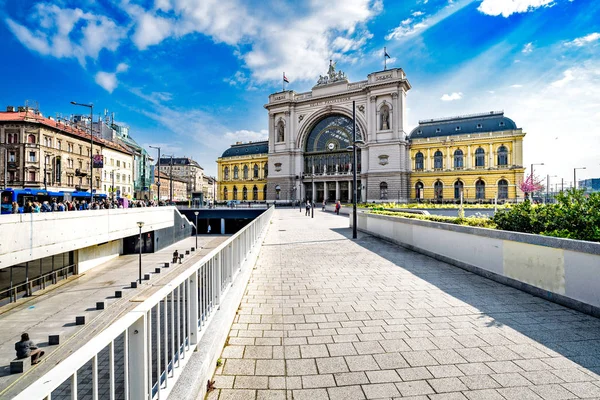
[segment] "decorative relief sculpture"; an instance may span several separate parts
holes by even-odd
[[[364,114],[365,110],[365,106],[363,105],[359,105],[358,108],[358,110]]]
[[[299,114],[298,121],[301,122],[303,120],[304,116],[302,113],[300,116]]]
[[[319,80],[318,78],[317,86],[321,85],[325,85],[336,82],[340,81],[347,80],[345,73],[341,71],[336,72],[335,69],[336,62],[335,64],[331,59],[327,75],[320,75]]]
[[[283,142],[285,137],[284,132],[285,130],[283,121],[279,121],[277,127],[277,142]]]
[[[389,156],[387,155],[381,155],[377,158],[379,158],[379,164],[382,165],[387,165],[389,161]]]
[[[381,119],[381,125],[380,129],[383,130],[388,130],[390,129],[389,120],[389,108],[386,104],[381,107],[380,113]]]

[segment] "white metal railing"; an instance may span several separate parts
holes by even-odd
[[[274,210],[272,206],[241,230],[179,275],[139,305],[104,330],[15,397],[19,400],[69,398],[73,400],[84,399],[118,399],[132,400],[163,399],[167,397],[183,370],[200,338],[204,333],[222,299],[226,294],[249,254],[258,244],[263,231],[269,224]],[[93,389],[89,395],[89,386]]]

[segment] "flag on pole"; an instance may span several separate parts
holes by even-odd
[[[287,83],[289,83],[289,81],[285,74],[285,72],[283,72],[283,81]]]
[[[384,49],[384,56],[387,58],[391,58],[391,57],[387,52],[385,46]]]

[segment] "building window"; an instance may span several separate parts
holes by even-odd
[[[67,144],[68,150],[67,148],[68,152],[73,152],[73,144],[69,143]]]
[[[61,150],[61,141],[59,140],[57,140],[56,149]]]
[[[248,200],[248,196],[247,196],[248,194],[246,186],[244,186],[242,192],[244,202],[246,200]]]
[[[479,147],[475,152],[475,167],[485,167],[485,151],[482,149],[484,148]]]
[[[258,200],[258,189],[256,185],[254,185],[253,190],[253,200],[256,201]]]
[[[226,166],[224,169],[224,178],[225,180],[229,180],[229,168]]]
[[[460,131],[461,129],[460,125],[459,127],[458,125],[455,129],[455,131]]]
[[[224,200],[228,200],[228,189],[225,187],[223,190],[223,198]]]
[[[29,162],[36,162],[36,153],[34,152],[29,152]]]
[[[507,148],[503,145],[499,147],[497,154],[497,158],[498,166],[507,166],[508,164],[508,152]]]
[[[238,166],[236,166],[234,167],[234,171],[233,178],[235,179],[239,179],[239,170]]]
[[[79,149],[79,154],[82,155],[83,153],[83,148],[80,144]]]
[[[505,200],[503,199],[508,199],[508,182],[503,179],[498,182],[498,199]]]
[[[424,157],[422,153],[420,152],[418,152],[415,157],[415,169],[418,170],[423,170],[424,168]]]
[[[8,177],[8,181],[10,182],[14,182],[16,177],[15,175],[15,171],[9,171]]]
[[[238,191],[236,186],[234,186],[233,189],[233,200],[237,200],[237,193]]]
[[[443,167],[443,155],[441,151],[439,150],[434,153],[434,169],[442,169]]]
[[[423,199],[424,191],[424,186],[422,182],[417,182],[415,186],[415,198],[418,199]]]
[[[16,143],[18,143],[18,135],[15,133],[8,133],[7,136],[7,143],[11,144]]]
[[[253,168],[253,177],[255,178],[259,178],[259,168],[257,164],[255,164]]]
[[[457,169],[462,169],[463,167],[463,151],[459,149],[457,149],[454,153],[454,168]]]
[[[243,170],[243,179],[247,180],[248,178],[249,169],[247,165],[244,165]]]
[[[503,127],[504,125],[505,127],[505,123],[503,121],[499,123],[499,126]]]
[[[485,184],[480,178],[476,183],[476,199],[485,199]]]
[[[266,179],[268,176],[268,163],[265,163],[264,166],[264,178]]]
[[[35,135],[31,134],[27,136],[27,142],[31,144],[35,144],[36,143],[36,139]]]
[[[438,200],[442,200],[443,198],[443,183],[440,181],[436,181],[434,185],[434,198]]]
[[[73,168],[73,159],[67,159],[67,162],[68,168]]]
[[[385,182],[381,182],[380,185],[380,199],[383,200],[387,200],[388,198],[388,184]]]
[[[28,173],[29,179],[30,182],[34,182],[36,179],[36,173],[35,171],[31,171]]]
[[[10,151],[8,157],[8,162],[16,162],[16,153],[14,151]]]
[[[441,129],[440,128],[436,128],[436,133],[440,133],[441,131]]]
[[[482,129],[482,124],[477,124],[477,129]]]
[[[464,185],[462,181],[458,180],[454,183],[454,198],[458,200],[461,198],[461,194],[463,193],[463,189]]]

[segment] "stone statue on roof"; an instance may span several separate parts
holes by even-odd
[[[335,66],[337,65],[331,60],[328,68],[328,72],[325,76],[321,75],[318,80],[317,85],[324,85],[347,79],[345,74],[341,71],[336,71]]]

